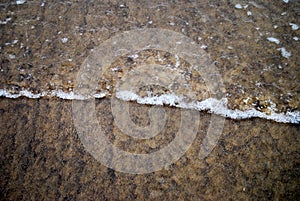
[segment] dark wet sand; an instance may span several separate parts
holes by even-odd
[[[299,167],[300,161],[299,150],[300,146],[299,125],[284,124],[258,119],[253,119],[238,121],[227,119],[224,128],[223,133],[212,153],[204,160],[198,159],[200,144],[205,135],[210,118],[209,114],[201,113],[201,121],[196,139],[186,154],[176,162],[165,169],[150,174],[136,175],[121,173],[105,167],[95,160],[85,149],[81,143],[72,120],[72,102],[58,99],[47,99],[31,100],[26,98],[12,99],[0,98],[1,122],[0,138],[1,143],[0,150],[0,184],[1,200],[149,200],[297,200],[299,196]],[[135,145],[130,141],[123,141],[111,136],[120,134],[119,130],[115,127],[110,110],[110,101],[106,99],[96,100],[98,118],[106,127],[107,136],[116,145],[126,150],[148,153],[151,149],[146,145]],[[172,119],[167,124],[164,136],[154,143],[149,143],[153,148],[167,144],[172,132],[178,128],[179,109],[166,107],[165,108],[167,114],[172,114]],[[148,115],[137,111],[146,111],[149,107],[131,103],[132,112],[131,117],[137,124],[144,125]]]

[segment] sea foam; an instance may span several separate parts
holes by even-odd
[[[271,120],[278,122],[287,123],[300,124],[300,111],[296,111],[283,113],[277,113],[273,111],[269,114],[266,114],[255,109],[254,108],[249,110],[244,111],[238,110],[233,110],[227,107],[227,98],[217,99],[213,98],[209,98],[201,101],[187,101],[185,97],[180,95],[172,94],[163,94],[159,96],[146,97],[142,97],[137,94],[133,92],[124,90],[116,92],[116,97],[121,100],[128,101],[135,101],[140,104],[159,105],[165,105],[172,106],[185,109],[194,109],[200,111],[205,111],[228,118],[234,119],[238,119],[259,118]],[[90,96],[86,96],[79,94],[74,93],[73,91],[69,92],[64,92],[61,90],[55,90],[47,92],[37,93],[33,93],[28,90],[23,90],[18,93],[12,93],[4,89],[0,89],[0,97],[13,98],[18,98],[22,96],[35,99],[45,97],[55,97],[67,100],[84,100],[92,98],[103,98],[108,95],[105,93],[94,94]]]

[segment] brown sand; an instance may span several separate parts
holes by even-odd
[[[142,200],[273,200],[296,200],[299,195],[299,150],[300,146],[299,125],[282,124],[258,119],[252,119],[240,121],[226,120],[223,133],[212,153],[204,160],[200,160],[198,156],[201,142],[206,133],[210,118],[209,114],[201,113],[201,121],[196,139],[186,154],[176,162],[165,169],[150,174],[134,175],[117,172],[102,165],[93,158],[85,149],[81,143],[72,121],[72,113],[71,102],[58,99],[47,99],[33,100],[22,98],[14,100],[1,98],[0,102],[1,122],[1,160],[0,182],[2,200],[129,200],[133,199]],[[117,146],[125,150],[133,152],[148,153],[158,147],[167,144],[178,127],[179,109],[166,107],[166,113],[172,115],[166,126],[165,134],[153,142],[149,141],[140,146],[134,142],[117,136],[120,132],[113,123],[112,115],[110,111],[110,101],[106,99],[96,101],[98,115],[106,129],[107,137]],[[149,107],[131,103],[133,120],[140,125],[144,125],[136,118],[147,120],[147,113],[136,112],[145,110]]]
[[[247,109],[252,107],[264,111],[273,102],[279,112],[299,110],[300,99],[299,42],[292,37],[300,38],[299,30],[292,30],[289,23],[299,24],[300,6],[298,0],[292,0],[288,3],[262,0],[250,1],[220,0],[198,3],[182,1],[163,2],[159,1],[110,1],[50,1],[41,6],[41,1],[29,1],[17,6],[14,1],[5,0],[0,3],[0,87],[15,93],[25,88],[35,93],[44,91],[61,89],[65,91],[73,90],[75,77],[82,63],[92,50],[110,37],[127,30],[134,30],[140,28],[163,28],[179,32],[193,39],[200,45],[207,45],[206,51],[220,72],[224,81],[230,108]],[[299,152],[300,148],[299,125],[277,123],[260,119],[237,120],[226,119],[224,130],[213,152],[204,161],[198,158],[201,143],[206,134],[210,118],[209,114],[203,112],[196,139],[185,155],[172,165],[154,173],[138,175],[121,173],[105,167],[97,161],[86,151],[79,138],[72,119],[72,102],[55,98],[29,99],[25,98],[9,99],[0,97],[0,200],[252,200],[296,200],[300,198]],[[178,127],[180,109],[165,107],[169,118],[165,130],[155,138],[141,142],[130,139],[115,126],[109,106],[109,99],[96,100],[98,117],[103,123],[107,137],[115,146],[131,152],[148,153],[159,149],[167,144],[173,139]],[[113,77],[120,78],[126,72],[121,69],[133,68],[141,63],[157,63],[157,51],[141,52],[138,59],[119,58],[111,68],[120,67],[120,71],[107,73],[108,85],[114,87]],[[151,106],[142,106],[131,102],[131,117],[138,125],[146,125],[149,121],[146,111]],[[197,74],[190,74],[197,81],[194,88],[200,92],[204,90],[201,80],[197,79]],[[284,58],[276,48],[284,47],[292,54],[290,58]],[[174,55],[165,55],[166,63],[174,65]],[[267,37],[277,37],[280,41],[280,45],[268,41]],[[245,9],[237,9],[233,7],[238,3],[249,6]],[[182,61],[180,68],[184,69],[189,67]],[[107,85],[100,83],[102,88],[106,90]],[[252,15],[248,16],[246,11],[251,11]]]
[[[36,93],[44,91],[61,89],[65,91],[73,90],[75,80],[75,76],[84,60],[92,50],[111,37],[126,31],[147,28],[160,28],[167,29],[181,33],[191,38],[198,44],[208,46],[205,50],[210,56],[210,61],[214,62],[224,81],[230,108],[245,109],[254,108],[268,113],[268,107],[275,103],[278,112],[292,111],[299,109],[300,98],[299,43],[292,37],[300,37],[299,30],[292,30],[290,23],[300,24],[299,17],[300,4],[297,0],[292,0],[287,4],[280,0],[278,3],[263,0],[251,1],[224,1],[214,0],[200,3],[183,1],[169,2],[151,1],[147,2],[131,1],[121,3],[117,1],[113,1],[47,2],[42,7],[40,1],[29,1],[20,5],[9,2],[0,4],[0,20],[7,23],[1,25],[1,48],[0,55],[1,61],[0,86],[14,92],[26,89]],[[155,62],[155,56],[151,57],[150,53],[135,59],[128,61],[126,57],[117,61],[111,68],[119,67],[122,74],[128,66],[133,67],[141,62]],[[291,53],[291,57],[285,59],[277,48],[285,47],[287,51]],[[110,80],[109,76],[104,79],[107,83],[100,86],[106,91],[107,84],[113,88],[115,83]],[[268,37],[275,37],[281,41],[278,45],[267,40]],[[237,3],[249,6],[244,9],[235,9]],[[113,72],[114,76],[118,77],[120,72]],[[172,64],[172,55],[167,63]],[[253,15],[248,16],[246,11],[250,11]],[[199,75],[189,72],[192,77]],[[199,99],[206,98],[199,95]],[[200,86],[199,91],[204,88]]]

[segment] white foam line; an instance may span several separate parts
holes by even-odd
[[[35,94],[31,92],[28,90],[23,90],[16,94],[14,93],[12,93],[4,89],[0,89],[0,97],[2,96],[8,98],[18,98],[22,96],[24,97],[31,98],[35,99],[43,97],[56,97],[67,100],[85,100],[93,97],[94,98],[102,98],[106,96],[106,93],[94,94],[91,96],[86,96],[78,94],[75,94],[73,91],[69,92],[65,92],[61,90],[55,90],[47,92],[37,93]]]
[[[227,107],[227,99],[223,98],[219,100],[214,98],[209,98],[203,101],[197,101],[188,103],[184,101],[184,97],[182,97],[172,94],[165,94],[160,96],[154,97],[141,97],[134,93],[129,91],[121,91],[116,93],[116,97],[122,100],[129,101],[135,101],[141,104],[162,105],[164,104],[181,108],[190,109],[195,109],[201,111],[205,111],[226,117],[234,119],[243,119],[252,118],[256,117],[271,120],[278,122],[287,123],[293,123],[297,124],[300,123],[300,113],[299,111],[283,113],[278,113],[272,112],[269,115],[254,109],[244,111],[238,110],[232,110]]]
[[[291,123],[300,124],[300,111],[289,112],[285,113],[277,113],[273,111],[269,115],[254,109],[244,111],[238,110],[232,110],[227,107],[227,99],[223,98],[219,100],[214,98],[209,98],[202,101],[186,102],[184,96],[179,96],[172,94],[164,94],[159,96],[151,97],[141,97],[134,93],[129,91],[120,91],[116,93],[116,97],[122,100],[127,101],[135,101],[140,104],[161,105],[166,105],[173,106],[181,108],[190,109],[195,109],[201,111],[207,111],[221,116],[230,118],[235,119],[243,119],[252,118],[256,117],[276,121],[276,122]],[[107,94],[103,93],[95,94],[91,96],[87,96],[76,94],[73,92],[64,92],[61,90],[56,90],[34,94],[28,90],[21,90],[18,94],[12,93],[4,89],[0,89],[0,97],[13,98],[18,98],[22,96],[35,99],[43,97],[57,97],[62,99],[71,100],[84,100],[92,98],[104,98]]]

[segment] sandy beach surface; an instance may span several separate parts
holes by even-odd
[[[0,196],[0,200],[297,200],[300,196],[300,164],[300,126],[300,67],[299,47],[300,29],[300,4],[297,0],[271,1],[258,0],[252,1],[223,0],[201,1],[34,1],[25,0],[8,1],[0,1]],[[162,149],[175,140],[182,128],[195,137],[180,158],[156,171],[138,174],[127,173],[109,167],[96,157],[97,149],[91,151],[86,145],[98,145],[97,136],[93,136],[95,141],[89,139],[98,127],[92,126],[89,133],[78,128],[81,122],[90,130],[91,116],[98,121],[107,142],[125,152],[148,155]],[[81,96],[76,92],[83,84],[82,68],[90,62],[96,66],[106,62],[111,58],[96,56],[110,53],[117,58],[99,74],[92,74],[96,78],[91,112],[79,113],[80,109],[89,108],[88,100],[78,100]],[[148,30],[167,30],[171,32],[157,31],[156,37],[161,39],[158,48],[144,48],[140,51],[134,50],[144,42],[122,34]],[[155,121],[160,132],[148,139],[140,139],[130,136],[127,129],[135,130],[134,126],[127,124],[122,129],[118,123],[130,122],[141,128],[148,128]],[[182,51],[194,46],[198,46],[204,71],[199,71],[189,62],[190,54],[180,58]],[[107,45],[107,53],[100,48],[116,40],[121,47],[128,45],[129,52],[115,54],[113,47]],[[113,101],[116,96],[120,99],[118,104],[127,103],[129,108],[127,116],[117,115],[127,108],[120,107],[118,111]],[[194,41],[192,46],[183,46],[179,40],[173,41],[177,33]],[[203,145],[211,129],[218,130],[221,126],[221,132],[208,140],[213,145],[212,149]],[[125,165],[129,162],[107,149],[112,158],[108,161],[119,160],[120,166]],[[160,101],[158,115],[163,108],[165,116],[156,116],[149,112]],[[179,55],[171,53],[174,48],[160,48],[169,45],[177,42]],[[144,84],[132,93],[128,91],[136,83]],[[198,158],[202,148],[209,150],[208,155]],[[210,75],[218,77],[214,83],[210,79]],[[221,121],[212,121],[216,115]],[[149,161],[150,166],[157,162]],[[90,83],[95,79],[88,77]],[[213,86],[218,89],[212,92]]]

